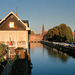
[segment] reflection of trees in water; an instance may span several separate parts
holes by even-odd
[[[68,60],[69,56],[65,53],[63,53],[54,48],[48,47],[49,46],[44,46],[48,51],[48,55],[54,57],[54,58],[58,58],[61,59],[62,62],[66,62]]]

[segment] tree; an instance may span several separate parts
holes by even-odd
[[[68,41],[72,41],[72,36],[73,38],[72,34],[72,30],[69,28],[71,27],[69,27],[65,24],[60,24],[60,25],[48,30],[47,35],[49,40],[54,41],[64,41],[62,42]]]
[[[55,35],[59,35],[59,31],[57,27],[54,27],[53,30],[53,34]]]
[[[52,40],[53,35],[54,37],[53,30],[54,29],[49,29],[47,33],[48,40]]]
[[[65,24],[60,24],[59,27],[60,31],[58,32],[60,32],[60,36],[64,38],[63,39],[65,38],[66,41],[72,41],[73,36],[72,35],[72,30],[69,28],[71,27],[69,27]]]

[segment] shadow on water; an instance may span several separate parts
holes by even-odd
[[[16,55],[14,55],[14,58],[9,57],[11,58],[8,59],[9,63],[8,61],[7,63],[1,74],[2,75],[31,75],[32,64],[31,61],[30,55],[28,51],[27,50],[27,49],[22,48],[18,48],[14,50]],[[10,55],[11,57],[11,54]],[[1,69],[1,68],[0,67],[0,69]]]
[[[54,48],[43,45],[43,47],[47,49],[48,55],[51,57],[53,57],[57,59],[58,58],[63,62],[67,62],[69,57],[66,53],[61,52],[58,50]]]
[[[4,68],[7,63],[7,61],[3,61],[5,62],[0,62],[0,75],[1,75],[1,71],[2,72]]]
[[[28,51],[27,53],[27,50],[20,49],[16,49],[16,53],[17,51],[16,56],[16,58],[15,56],[14,62],[12,66],[12,68],[11,75],[31,75],[31,68],[32,70],[31,64],[32,66],[30,55]]]

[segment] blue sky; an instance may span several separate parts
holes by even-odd
[[[65,23],[66,24],[70,27],[71,27],[72,31],[74,31],[75,29],[75,0],[0,0],[0,19],[3,19],[8,13],[12,11],[12,12],[16,13],[16,6],[18,9],[18,15],[21,20],[29,20],[29,22],[31,30],[32,30],[36,33],[41,33],[42,29],[42,25],[44,24],[45,28],[46,31],[51,28],[55,26],[57,26],[61,24],[61,23]]]

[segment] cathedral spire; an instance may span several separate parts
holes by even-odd
[[[42,35],[44,32],[44,23],[42,26]]]

